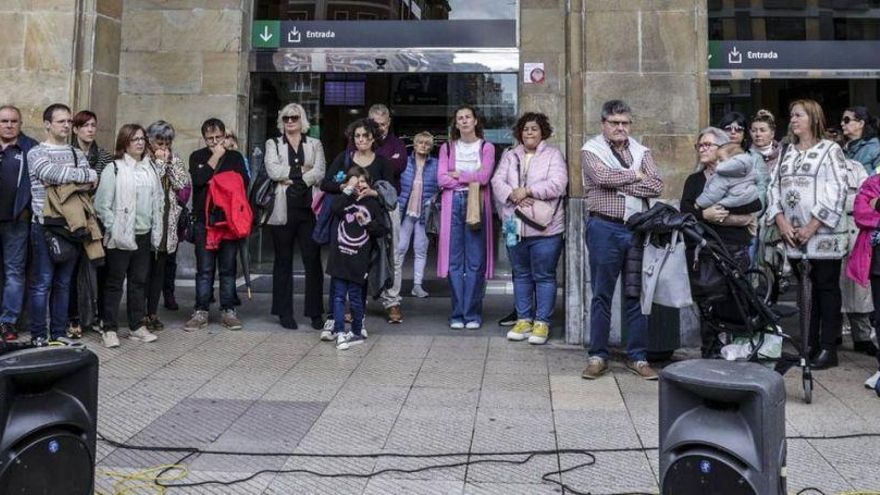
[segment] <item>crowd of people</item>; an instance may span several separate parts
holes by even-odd
[[[403,323],[401,284],[405,257],[414,251],[413,297],[430,297],[423,284],[429,249],[436,245],[437,275],[448,280],[452,300],[447,325],[456,331],[482,328],[485,282],[494,276],[496,234],[501,236],[513,269],[514,306],[508,340],[546,344],[556,302],[558,261],[563,249],[569,168],[561,150],[549,142],[554,133],[547,115],[526,111],[513,128],[514,145],[504,150],[485,139],[482,119],[474,106],[459,106],[451,116],[448,140],[439,144],[428,131],[413,135],[411,152],[391,130],[391,112],[379,103],[346,128],[346,148],[328,163],[321,140],[310,133],[309,117],[301,104],[290,103],[277,113],[278,136],[266,141],[264,162],[256,171],[238,149],[237,137],[220,120],[211,117],[200,127],[204,146],[190,154],[188,164],[174,151],[175,130],[169,122],[121,125],[111,154],[96,144],[98,116],[86,110],[73,114],[65,104],[52,104],[43,113],[44,138],[40,143],[22,133],[22,113],[13,105],[0,106],[0,229],[4,281],[0,330],[5,341],[15,340],[26,298],[31,342],[38,347],[81,338],[85,327],[99,331],[105,347],[119,347],[119,312],[124,291],[129,339],[152,343],[164,326],[159,315],[160,297],[169,311],[180,308],[174,294],[177,250],[181,242],[192,242],[196,257],[196,291],[193,312],[183,329],[192,332],[207,327],[217,276],[221,325],[232,330],[242,329],[236,289],[237,256],[252,227],[264,224],[275,246],[271,311],[284,329],[298,329],[293,302],[293,247],[298,246],[305,274],[303,316],[342,351],[367,339],[364,317],[368,295],[382,303],[389,324]],[[880,229],[880,149],[876,120],[863,106],[846,109],[841,122],[841,144],[829,139],[821,106],[810,99],[791,103],[787,137],[778,142],[776,117],[762,109],[750,121],[735,111],[699,133],[695,142],[697,169],[685,182],[679,207],[713,229],[742,269],[771,264],[776,273],[798,275],[797,258],[811,259],[810,359],[817,370],[837,366],[844,316],[849,323],[856,351],[878,355],[871,337],[880,313]],[[664,182],[651,150],[632,137],[633,111],[624,101],[612,100],[602,105],[601,133],[584,143],[580,156],[588,214],[585,219],[591,288],[589,350],[583,379],[597,379],[608,371],[612,300],[619,275],[627,273],[628,254],[640,242],[625,222],[632,215],[646,210],[663,194]],[[646,380],[657,380],[647,356],[648,324],[638,298],[627,292],[622,302],[627,327],[626,368]],[[717,357],[725,337],[705,328],[701,331],[703,357]],[[249,185],[267,181],[260,204],[255,206]],[[331,280],[325,309],[324,274]],[[327,250],[327,267],[322,267],[321,249]]]

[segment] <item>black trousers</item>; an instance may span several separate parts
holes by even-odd
[[[137,251],[128,251],[116,249],[106,249],[106,274],[103,317],[105,330],[118,330],[118,314],[122,296],[123,282],[127,281],[127,291],[126,304],[128,325],[130,330],[136,330],[141,326],[146,314],[145,308],[147,280],[150,267],[151,250],[150,245],[150,234],[136,235]]]
[[[305,272],[305,296],[304,315],[309,318],[319,317],[324,313],[323,304],[323,272],[319,245],[313,241],[312,236],[316,222],[314,213],[308,208],[288,208],[288,220],[285,226],[270,226],[274,249],[272,306],[272,314],[285,318],[293,318],[293,248],[294,240],[299,245]]]
[[[164,274],[164,279],[162,289],[163,296],[167,299],[173,298],[175,294],[175,286],[177,266],[177,250],[173,253],[167,254],[165,256],[165,263],[163,272]]]
[[[165,273],[167,269],[167,262],[168,254],[163,252],[153,252],[150,257],[150,268],[147,286],[146,305],[147,315],[154,316],[158,314],[158,310],[159,300],[162,294],[165,283]]]
[[[840,288],[840,279],[842,264],[841,260],[832,260],[815,259],[809,260],[810,266],[810,280],[812,284],[809,332],[809,346],[812,352],[816,352],[821,349],[826,350],[835,350],[842,331],[842,296]],[[793,270],[799,279],[801,278],[800,261],[795,259],[792,263]]]

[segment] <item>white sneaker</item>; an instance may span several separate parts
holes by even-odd
[[[871,389],[875,389],[877,383],[880,378],[880,371],[877,371],[870,377],[866,380],[864,384],[866,388]]]
[[[362,321],[361,331],[361,335],[365,340],[368,336],[368,334],[365,325],[365,317]]]
[[[475,330],[481,328],[481,323],[475,322],[471,321],[473,322],[468,322],[464,327],[470,330]]]
[[[336,335],[333,331],[332,329],[328,330],[327,331],[326,329],[321,332],[320,336],[320,340],[322,341],[329,342],[333,341],[336,339]]]
[[[325,322],[323,328],[324,331],[333,331],[335,322],[334,322],[333,318],[325,320]]]
[[[336,348],[339,350],[348,350],[352,346],[361,344],[365,341],[363,335],[356,335],[349,331],[343,334],[340,334],[337,338],[337,343]]]
[[[450,323],[450,328],[455,330],[459,330],[464,328],[465,326],[463,322],[457,321],[455,321]]]
[[[116,331],[109,330],[111,331],[102,331],[102,337],[103,343],[106,348],[115,348],[121,346]]]
[[[146,343],[153,342],[157,340],[157,336],[142,326],[136,330],[130,332],[129,339],[135,340]]]
[[[411,291],[411,295],[412,295],[418,298],[425,298],[429,297],[429,293],[426,292],[420,284],[416,284],[418,285],[414,285],[413,289]]]

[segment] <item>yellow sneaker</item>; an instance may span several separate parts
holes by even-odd
[[[534,323],[531,334],[528,339],[529,343],[535,345],[540,345],[545,344],[548,339],[549,335],[549,327],[547,323],[538,321]]]
[[[532,322],[528,320],[520,319],[516,323],[513,327],[507,334],[507,339],[513,341],[522,341],[527,339],[532,331]]]

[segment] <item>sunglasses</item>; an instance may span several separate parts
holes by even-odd
[[[852,122],[855,121],[861,121],[860,119],[856,118],[852,118],[848,116],[844,116],[841,121],[841,122],[843,125],[847,125]]]
[[[300,120],[300,116],[298,115],[286,115],[282,117],[282,121],[285,123],[296,122]]]
[[[723,128],[725,131],[730,132],[734,132],[739,133],[744,131],[744,127],[740,126],[736,124],[731,124],[724,127]]]

